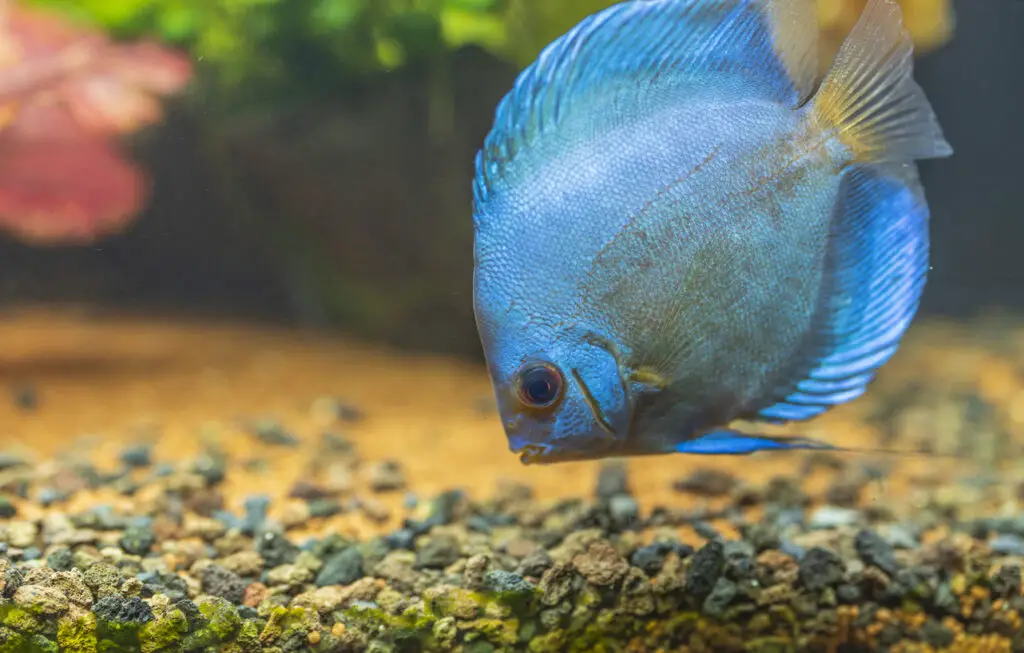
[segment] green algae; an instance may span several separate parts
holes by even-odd
[[[141,653],[156,653],[170,649],[179,643],[188,632],[188,623],[184,614],[178,609],[172,609],[160,618],[144,624],[140,631]]]
[[[55,630],[55,625],[45,619],[42,613],[10,603],[0,605],[0,624],[16,632],[28,635],[33,634],[42,634],[49,630]]]
[[[745,650],[749,653],[795,653],[796,647],[792,640],[788,638],[778,637],[764,637],[751,640],[745,644]]]
[[[21,653],[28,650],[29,640],[28,636],[13,630],[5,626],[0,626],[0,653]]]
[[[296,642],[308,648],[307,640],[310,633],[320,630],[321,624],[316,611],[303,608],[286,608],[280,607],[271,610],[267,623],[259,637],[259,642],[265,645],[273,643],[284,645],[290,642]]]
[[[131,622],[97,621],[96,631],[98,642],[97,653],[136,653],[141,650],[141,643],[139,637],[142,624]]]
[[[97,619],[92,613],[85,613],[79,618],[64,618],[58,623],[57,641],[62,651],[68,653],[94,653],[98,648],[99,644],[97,634]]]
[[[222,642],[229,641],[241,627],[242,620],[234,606],[227,600],[217,597],[206,597],[206,599],[197,603],[199,611],[207,621],[206,629],[215,641]]]

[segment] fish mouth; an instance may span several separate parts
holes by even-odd
[[[548,445],[528,444],[513,450],[513,453],[518,454],[523,465],[542,465],[567,462],[578,462],[598,460],[610,456],[610,450],[606,449],[583,451],[563,451],[557,450]]]

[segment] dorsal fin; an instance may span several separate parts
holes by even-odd
[[[834,223],[825,284],[813,334],[797,364],[779,384],[776,402],[747,417],[775,423],[808,419],[862,394],[877,371],[893,354],[916,311],[925,282],[928,265],[928,227],[929,213],[914,165],[859,166],[848,171]]]
[[[474,197],[478,204],[484,202],[510,161],[540,134],[558,124],[566,115],[587,110],[594,97],[615,97],[617,109],[636,105],[646,89],[696,82],[709,76],[739,78],[752,96],[759,94],[796,107],[808,99],[814,89],[817,71],[817,25],[815,0],[636,0],[620,3],[587,18],[547,46],[523,72],[497,108],[494,125],[477,157]]]

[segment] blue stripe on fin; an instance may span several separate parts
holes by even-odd
[[[774,423],[809,419],[862,394],[878,369],[894,354],[917,309],[926,279],[929,249],[928,228],[929,212],[914,164],[899,166],[857,166],[847,171],[833,228],[832,249],[829,254],[826,280],[814,330],[791,377],[781,381],[780,401],[746,417]]]
[[[478,205],[485,201],[511,161],[538,136],[574,113],[595,122],[632,107],[642,108],[646,91],[655,88],[685,88],[697,81],[702,88],[730,77],[750,97],[761,96],[796,107],[813,92],[818,64],[815,0],[634,0],[620,3],[588,17],[546,47],[522,73],[497,108],[494,125],[476,159],[474,198]]]
[[[807,449],[842,450],[841,448],[811,439],[795,437],[752,435],[726,430],[708,433],[676,445],[675,449],[677,453],[705,455],[740,455],[769,450],[802,450]]]
[[[872,373],[865,373],[834,381],[826,381],[815,379],[809,379],[802,381],[798,384],[798,390],[803,393],[814,395],[827,395],[857,388],[862,388],[872,380]]]

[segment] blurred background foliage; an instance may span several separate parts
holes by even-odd
[[[472,257],[471,180],[474,156],[492,122],[494,109],[519,69],[531,62],[545,45],[587,15],[613,4],[613,0],[17,0],[17,4],[44,7],[125,40],[155,39],[186,52],[196,72],[184,97],[169,103],[165,125],[133,140],[153,182],[153,198],[130,227],[91,250],[28,251],[0,242],[0,270],[7,297],[52,298],[100,296],[127,304],[156,303],[241,307],[272,318],[333,327],[410,347],[479,355],[471,299]],[[954,30],[952,0],[899,0],[919,54],[947,43]],[[818,0],[823,68],[858,18],[867,0]]]
[[[410,65],[429,63],[445,52],[473,44],[520,67],[529,63],[545,45],[585,16],[614,3],[608,0],[119,0],[32,0],[28,3],[53,7],[72,17],[91,22],[122,38],[156,37],[168,43],[185,47],[208,70],[205,79],[226,103],[251,101],[255,97],[280,99],[283,86],[300,94],[298,98],[328,92],[353,77]],[[908,26],[920,48],[927,50],[948,40],[953,26],[950,0],[901,0]],[[860,13],[865,0],[818,0],[826,52],[837,45]]]

